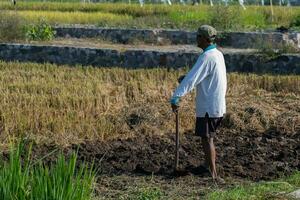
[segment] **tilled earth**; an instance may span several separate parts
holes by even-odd
[[[219,172],[222,176],[227,177],[255,180],[270,180],[284,174],[288,174],[296,170],[300,170],[300,133],[290,134],[279,133],[270,131],[266,133],[232,133],[224,131],[219,133],[216,139],[217,157]],[[79,146],[75,145],[71,148],[78,151],[78,159],[93,162],[102,174],[154,174],[168,177],[173,175],[174,157],[175,145],[174,138],[174,134],[166,135],[137,135],[136,137],[125,139],[119,139],[102,142],[98,141],[87,141]],[[187,172],[201,177],[209,175],[201,166],[204,160],[203,154],[201,148],[201,140],[190,132],[181,135],[180,164],[181,169]]]

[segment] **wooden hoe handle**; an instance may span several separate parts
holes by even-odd
[[[179,116],[178,111],[177,109],[175,113],[176,119],[175,118],[176,124],[176,144],[175,151],[176,149],[175,154],[175,170],[179,169],[178,168],[179,162]]]

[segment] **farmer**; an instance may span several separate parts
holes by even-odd
[[[180,85],[178,86],[170,100],[173,112],[177,112],[179,105],[180,99],[194,88],[196,87],[196,123],[195,134],[201,137],[203,149],[205,156],[205,163],[209,168],[213,180],[219,182],[224,182],[224,180],[218,177],[217,173],[215,159],[216,161],[216,153],[214,143],[214,138],[218,127],[226,111],[225,98],[227,85],[225,61],[223,55],[216,47],[214,42],[217,32],[212,26],[204,25],[197,30],[197,46],[204,50],[203,52],[198,58],[195,64],[186,76],[179,78]]]

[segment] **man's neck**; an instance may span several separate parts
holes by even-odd
[[[206,43],[208,44],[205,44],[202,48],[203,51],[212,44],[210,43]]]
[[[216,45],[211,43],[203,49],[203,52],[216,48]]]

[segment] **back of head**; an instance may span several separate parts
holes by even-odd
[[[211,26],[207,25],[203,25],[199,27],[197,31],[197,35],[200,35],[204,37],[210,41],[210,42],[214,42],[217,35],[217,32],[215,28]]]

